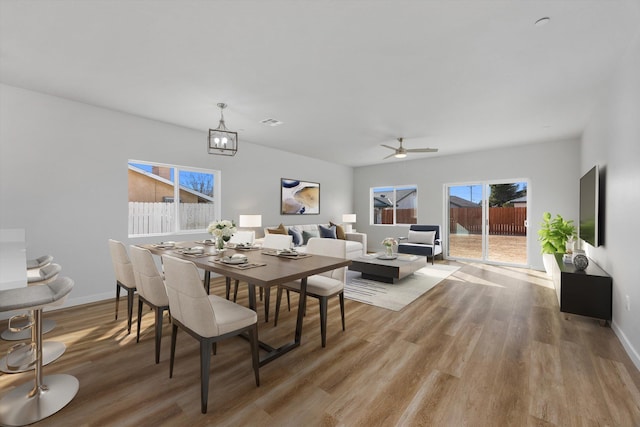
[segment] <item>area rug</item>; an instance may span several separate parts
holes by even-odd
[[[383,283],[361,278],[361,273],[347,270],[347,281],[344,292],[345,298],[395,311],[399,311],[459,269],[459,267],[443,264],[426,266],[394,284]]]

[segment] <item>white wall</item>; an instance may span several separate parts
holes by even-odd
[[[387,163],[389,164],[356,168],[354,173],[355,203],[358,223],[355,228],[368,234],[369,251],[381,250],[380,242],[387,236],[407,236],[408,226],[369,226],[369,188],[379,186],[413,184],[418,184],[418,223],[445,225],[444,184],[476,182],[484,180],[529,179],[528,200],[529,231],[528,246],[529,265],[537,269],[543,269],[537,235],[543,212],[551,211],[554,215],[558,213],[567,219],[578,220],[580,145],[578,140],[569,140],[525,145],[516,147],[456,155]]]
[[[152,242],[169,238],[127,239],[127,159],[133,159],[222,170],[222,218],[237,220],[240,213],[263,214],[263,225],[339,221],[343,213],[352,212],[353,172],[350,168],[244,142],[241,134],[238,154],[234,157],[208,155],[206,149],[207,130],[197,131],[0,84],[0,228],[25,228],[28,259],[50,253],[63,268],[63,274],[75,280],[76,285],[66,305],[70,305],[114,297],[115,283],[106,239],[113,238],[129,244]],[[297,178],[321,183],[321,214],[309,216],[283,216],[279,215],[280,177]],[[170,238],[176,240],[203,238],[207,235],[183,235]]]
[[[608,93],[591,119],[582,138],[581,173],[587,172],[595,163],[605,169],[605,202],[604,245],[597,248],[587,246],[587,254],[613,277],[613,328],[636,365],[640,370],[640,280],[640,265],[634,257],[638,249],[640,198],[640,34],[630,49],[623,64],[614,76]],[[627,294],[630,300],[630,310],[626,310],[625,301]]]

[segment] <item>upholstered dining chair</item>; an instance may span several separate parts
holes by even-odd
[[[152,255],[150,251],[146,249],[131,245],[130,248],[130,257],[133,267],[138,297],[137,328],[136,342],[139,342],[143,303],[148,305],[154,311],[155,319],[155,364],[159,363],[162,333],[162,324],[164,311],[169,309],[169,302],[163,278],[159,272]]]
[[[249,230],[240,230],[233,234],[228,243],[237,244],[244,244],[246,243],[253,244],[255,240],[255,231]]]
[[[277,250],[290,249],[293,243],[293,236],[289,235],[273,234],[266,234],[262,244],[262,249],[273,249]],[[270,303],[270,296],[271,290],[269,289],[264,292],[265,321],[268,322],[269,309]],[[289,310],[290,310],[290,295],[287,291],[287,298]],[[264,289],[260,288],[260,299],[262,299]],[[234,301],[236,295],[234,291]]]
[[[322,347],[326,347],[326,332],[328,299],[335,296],[339,297],[342,325],[342,330],[345,331],[344,294],[344,285],[346,281],[346,267],[337,269],[311,276],[307,278],[307,291],[305,295],[319,299],[321,331],[321,337]],[[346,245],[345,240],[325,238],[312,238],[308,240],[307,253],[311,254],[328,256],[338,258],[346,258]],[[288,291],[300,292],[301,281],[298,280],[278,286],[274,326],[277,325],[282,291],[284,289]]]
[[[177,333],[179,327],[200,342],[201,404],[201,412],[206,414],[207,410],[211,354],[217,342],[247,332],[250,343],[256,386],[259,386],[259,369],[257,315],[254,311],[227,300],[214,295],[208,295],[203,287],[198,270],[193,262],[180,259],[166,255],[162,256],[165,275],[165,280],[172,320],[172,331],[170,361],[170,379],[173,374]]]
[[[228,243],[237,244],[247,244],[253,245],[255,241],[255,231],[249,230],[241,230],[233,234]],[[230,290],[231,280],[228,278],[226,278],[226,298],[229,299],[230,297]],[[234,299],[233,301],[236,302],[239,283],[239,280],[235,280]]]
[[[128,315],[127,330],[129,334],[131,332],[132,316],[134,295],[136,291],[135,277],[132,265],[125,246],[122,242],[111,239],[108,240],[112,262],[116,280],[115,318],[117,321],[118,315],[118,309],[120,297],[120,291],[122,287],[127,291],[127,311]]]

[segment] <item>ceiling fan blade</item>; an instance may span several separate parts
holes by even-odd
[[[395,147],[390,146],[385,144],[381,144],[381,146],[394,150],[394,151],[398,149]]]
[[[422,152],[436,152],[439,150],[436,148],[419,148],[417,149],[406,149],[407,152],[415,152],[413,153]]]
[[[383,159],[387,159],[391,157],[393,157],[397,154],[396,153],[392,153],[394,154],[391,154],[383,158]]]

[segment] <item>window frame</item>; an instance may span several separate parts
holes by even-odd
[[[129,165],[136,164],[169,168],[173,170],[174,177],[173,184],[173,201],[171,202],[174,207],[173,214],[173,226],[174,230],[169,232],[134,234],[129,233],[130,228],[129,217],[127,221],[127,232],[129,238],[149,237],[175,235],[196,234],[207,233],[207,224],[202,229],[181,229],[180,208],[180,176],[181,172],[190,172],[208,174],[213,176],[214,217],[210,221],[218,221],[221,217],[221,171],[219,170],[164,163],[133,159],[128,159],[127,164],[127,174],[129,171]],[[131,202],[127,196],[127,203]]]
[[[372,226],[387,226],[410,225],[413,223],[397,223],[397,190],[415,189],[416,198],[415,211],[416,222],[418,217],[418,184],[407,184],[405,185],[389,185],[370,187],[370,194],[369,198],[370,202],[370,207],[369,224]],[[379,223],[375,223],[375,218],[374,193],[386,190],[393,192],[393,199],[394,203],[393,210],[393,221],[391,224]]]

